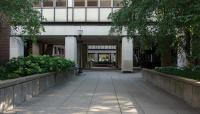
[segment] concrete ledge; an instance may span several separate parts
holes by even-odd
[[[41,93],[50,88],[67,80],[68,79],[73,77],[74,75],[74,71],[72,70],[69,71],[56,73],[50,73],[38,74],[25,77],[23,77],[15,79],[7,80],[0,82],[0,113],[2,113],[9,110],[12,110],[14,107],[19,105],[26,101],[28,101],[33,97],[37,96]]]
[[[200,81],[185,78],[171,75],[166,74],[147,69],[144,69],[142,70],[143,78],[147,81],[172,94],[179,98],[184,100],[186,102],[192,106],[196,108],[200,108]]]

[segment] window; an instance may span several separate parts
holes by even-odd
[[[111,0],[100,0],[100,6],[103,7],[111,7]]]
[[[41,7],[41,2],[35,2],[34,4],[33,2],[33,7]]]
[[[96,56],[94,56],[96,55],[91,53],[89,54],[88,55],[88,61],[90,61],[97,62],[98,61]]]
[[[66,5],[66,0],[56,0],[56,7],[65,7]]]
[[[109,54],[101,54],[100,52],[99,56],[99,60],[97,61],[102,62],[109,62],[110,61]]]
[[[87,0],[87,5],[90,6],[98,6],[98,0]]]
[[[124,0],[113,0],[113,6],[116,7],[122,7],[122,1]]]
[[[53,1],[55,0],[44,0],[43,3],[43,7],[53,7]]]
[[[85,6],[85,0],[75,0],[74,3],[75,1],[74,6]]]

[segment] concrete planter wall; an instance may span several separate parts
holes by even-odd
[[[169,75],[162,73],[157,72],[153,70],[143,69],[142,74],[143,74],[143,78],[147,81],[153,84],[178,97],[182,99],[186,102],[192,106],[196,108],[200,108],[200,81],[184,78],[171,75]]]
[[[63,80],[64,82],[66,78],[72,78],[74,75],[74,71],[72,70],[70,71],[58,73],[52,73],[38,74],[30,76],[20,78],[9,80],[4,81],[0,82],[0,113],[2,113],[5,111],[13,109],[13,107],[14,107],[24,102],[29,100],[33,97],[37,96],[41,93],[50,88],[58,84],[62,83]]]

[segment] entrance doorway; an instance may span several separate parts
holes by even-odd
[[[116,59],[117,47],[116,45],[88,45],[87,51],[88,53],[88,59],[89,67],[92,68],[98,68],[103,67],[112,68],[116,68],[116,61],[117,63]]]

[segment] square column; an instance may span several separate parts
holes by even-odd
[[[122,40],[122,59],[121,63],[122,61],[121,65],[122,63],[121,67],[121,71],[124,72],[133,72],[133,40],[131,39],[127,39],[127,37],[123,37]]]
[[[68,37],[65,37],[65,58],[70,60],[74,61],[77,66],[77,41],[76,37],[72,36]]]
[[[183,47],[185,47],[187,44],[185,37],[185,33],[183,31],[180,35],[179,33],[179,36],[176,36],[181,38],[181,41],[182,45],[178,44],[177,57],[177,66],[183,68],[183,67],[187,67],[188,65],[187,55],[186,52]]]
[[[23,40],[19,37],[10,37],[10,59],[21,56],[24,56],[24,44]]]

